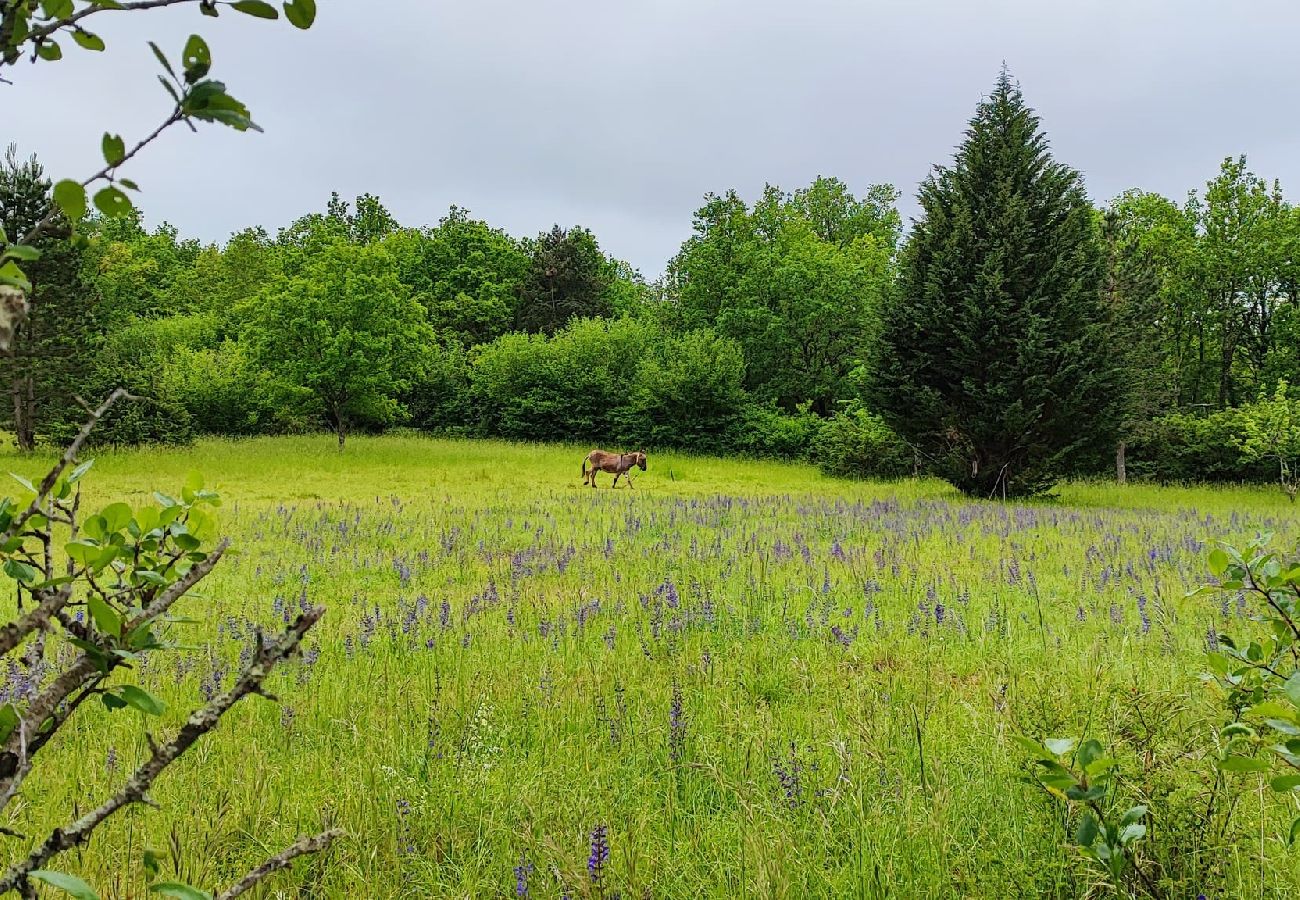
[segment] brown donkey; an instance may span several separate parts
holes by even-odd
[[[602,471],[615,474],[611,489],[615,487],[620,476],[626,476],[629,488],[633,487],[631,473],[631,469],[638,467],[644,472],[647,467],[647,457],[643,451],[621,454],[616,454],[597,449],[593,449],[584,460],[582,466],[583,484],[589,484],[594,489],[596,485],[595,479],[597,472]]]

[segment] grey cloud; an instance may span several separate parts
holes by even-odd
[[[98,17],[110,51],[102,56],[69,49],[65,62],[17,71],[15,86],[0,86],[4,129],[60,176],[84,172],[95,163],[100,130],[140,135],[166,110],[145,40],[153,38],[175,52],[191,29],[210,37],[218,74],[249,104],[266,135],[172,132],[135,167],[149,220],[169,219],[186,233],[216,241],[246,224],[275,228],[323,205],[329,191],[377,193],[404,223],[433,223],[454,202],[516,234],[533,234],[555,222],[591,226],[606,249],[655,276],[684,239],[703,193],[734,187],[753,197],[767,181],[794,189],[820,174],[838,175],[859,191],[880,180],[896,183],[911,214],[916,184],[935,163],[947,161],[975,104],[1006,60],[1041,116],[1060,159],[1084,171],[1092,196],[1103,201],[1132,186],[1179,196],[1212,176],[1222,156],[1247,152],[1256,171],[1291,185],[1300,173],[1300,126],[1294,119],[1300,85],[1289,73],[1300,8],[1287,0],[1227,3],[1216,0],[786,0],[321,0],[318,24],[310,33],[227,14],[215,23],[189,10]]]

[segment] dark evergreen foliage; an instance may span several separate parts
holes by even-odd
[[[1102,294],[1104,263],[1097,222],[1078,173],[1052,159],[1038,120],[1005,70],[991,95],[980,104],[952,166],[938,169],[922,186],[919,199],[923,212],[905,254],[902,280],[883,317],[873,399],[891,427],[912,443],[931,470],[971,495],[1031,495],[1049,489],[1091,442],[1108,441],[1114,415],[1116,378],[1107,350],[1107,315]]]

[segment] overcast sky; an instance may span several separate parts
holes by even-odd
[[[188,235],[215,241],[248,224],[275,229],[324,206],[329,194],[377,193],[404,225],[433,224],[455,203],[515,234],[533,234],[555,223],[592,227],[604,249],[656,277],[687,235],[703,193],[733,187],[752,199],[767,181],[791,190],[822,174],[839,176],[858,192],[879,181],[902,189],[905,216],[915,212],[915,188],[934,163],[948,161],[966,121],[1005,60],[1042,118],[1058,158],[1082,171],[1095,200],[1135,186],[1179,197],[1211,178],[1224,155],[1247,153],[1255,171],[1300,190],[1300,78],[1295,69],[1300,7],[1296,0],[319,0],[318,24],[308,32],[227,12],[215,23],[190,8],[144,13],[102,13],[92,21],[110,45],[105,55],[82,51],[66,41],[64,62],[10,70],[14,85],[0,85],[0,139],[37,153],[55,178],[89,173],[98,161],[99,135],[108,128],[131,139],[145,133],[168,112],[146,39],[176,55],[192,29],[210,38],[216,75],[249,105],[266,134],[237,134],[211,125],[194,134],[176,128],[131,166],[149,222],[167,219]]]

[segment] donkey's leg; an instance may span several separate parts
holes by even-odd
[[[616,471],[613,482],[611,485],[611,489],[616,488],[619,478],[622,473]]]
[[[634,488],[632,477],[632,473],[630,469],[626,474],[626,478],[629,489]]]

